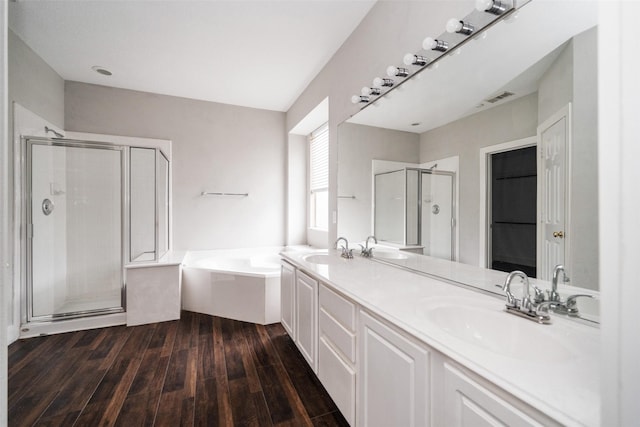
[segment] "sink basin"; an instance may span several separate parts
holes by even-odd
[[[520,319],[492,305],[488,306],[469,303],[456,303],[450,300],[428,306],[421,314],[427,319],[452,336],[467,343],[506,357],[547,363],[567,361],[578,355],[562,341],[560,337],[553,335],[553,325],[541,325],[525,319]]]
[[[302,257],[304,261],[315,264],[328,265],[334,257],[331,256],[326,254],[310,254]]]
[[[407,259],[408,257],[407,255],[399,251],[389,250],[379,250],[374,248],[372,253],[372,257],[381,259],[398,260]]]

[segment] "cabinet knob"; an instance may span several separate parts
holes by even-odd
[[[563,238],[564,236],[564,232],[562,231],[557,231],[553,232],[553,237],[559,238]]]

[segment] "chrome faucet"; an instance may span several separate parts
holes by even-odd
[[[510,273],[505,280],[503,288],[507,298],[506,307],[507,312],[536,321],[539,323],[550,323],[550,317],[548,313],[548,308],[549,302],[543,302],[544,297],[542,292],[534,284],[535,295],[534,299],[531,299],[530,292],[531,286],[527,275],[521,271],[517,270]],[[520,277],[523,283],[523,293],[522,300],[516,299],[510,289],[512,280],[517,277]]]
[[[567,275],[563,265],[559,264],[554,267],[552,278],[552,288],[549,294],[549,301],[560,301],[560,296],[557,291],[558,284],[558,280],[561,272],[563,276],[563,281],[566,282],[570,280]]]
[[[507,307],[519,308],[519,300],[517,300],[511,291],[510,287],[511,283],[514,278],[519,276],[523,278],[528,281],[526,274],[520,271],[514,271],[509,274],[505,280],[503,287],[503,291],[505,292],[507,299]]]
[[[338,248],[338,244],[341,240],[344,241],[344,245],[341,246],[342,250],[341,255],[344,258],[350,259],[354,257],[353,256],[352,250],[349,250],[348,246],[348,242],[346,238],[342,237],[338,237],[334,244],[334,248],[336,249]]]
[[[566,300],[563,303],[561,296],[557,291],[560,275],[561,273],[563,277],[563,282],[568,282],[569,280],[563,265],[559,264],[554,267],[552,278],[552,287],[550,291],[548,291],[549,299],[549,308],[553,311],[560,314],[566,314],[572,317],[576,317],[580,314],[577,306],[576,299],[580,297],[593,298],[593,296],[584,294],[577,294],[568,296]]]
[[[376,245],[378,242],[375,236],[371,235],[372,236],[368,236],[365,242],[365,246],[364,247],[361,243],[360,245],[361,249],[361,256],[366,257],[371,257],[372,255],[373,247],[369,248],[369,240],[372,239]]]

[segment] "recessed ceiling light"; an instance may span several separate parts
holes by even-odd
[[[105,68],[100,66],[94,66],[90,68],[92,69],[92,70],[100,74],[107,76],[111,76],[112,74],[112,72],[111,72]]]

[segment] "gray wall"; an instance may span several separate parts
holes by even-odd
[[[285,158],[285,113],[241,107],[67,81],[65,87],[65,114],[66,130],[73,131],[168,139],[173,140],[173,247],[177,250],[188,250],[283,245],[285,236]],[[249,193],[249,197],[201,197],[201,191]]]
[[[14,101],[60,128],[64,128],[64,80],[45,62],[13,32],[9,30],[8,51],[9,99],[10,103]],[[10,108],[9,119],[11,125],[12,112]]]
[[[420,151],[420,140],[418,134],[349,123],[342,123],[339,128],[338,196],[355,196],[355,199],[338,198],[338,234],[346,238],[350,241],[363,241],[372,231],[371,209],[372,205],[372,159],[417,163]]]
[[[468,264],[479,265],[479,220],[480,196],[479,169],[480,165],[479,150],[484,147],[529,137],[536,136],[538,103],[538,94],[534,93],[482,112],[464,118],[424,133],[420,137],[420,163],[458,155],[459,159],[459,218],[458,222],[459,232],[459,261]]]
[[[8,29],[7,50],[8,68],[7,72],[8,84],[8,127],[5,131],[8,138],[7,158],[13,160],[14,156],[13,129],[13,102],[16,102],[60,128],[64,128],[64,82],[62,78],[17,36]],[[2,310],[9,320],[8,325],[17,332],[19,313],[14,313],[14,298],[19,298],[20,283],[14,283],[14,292],[10,293],[6,300],[6,308]],[[9,161],[6,180],[8,187],[11,191],[6,204],[3,208],[4,215],[9,215],[9,218],[13,217],[14,205],[13,201],[14,179],[13,161]],[[9,225],[11,232],[3,241],[11,251],[8,253],[10,265],[14,265],[17,260],[13,253],[15,242],[13,238],[13,220],[9,219]]]

